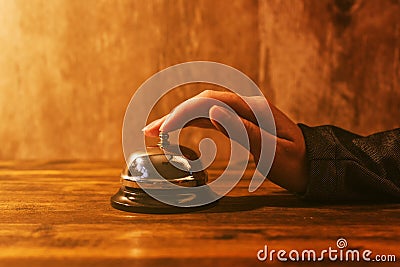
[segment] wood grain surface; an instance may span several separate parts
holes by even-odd
[[[121,131],[123,116],[129,100],[141,83],[158,71],[172,65],[193,60],[210,60],[230,65],[244,72],[259,85],[264,95],[296,121],[313,125],[334,124],[362,134],[399,127],[400,77],[400,2],[396,0],[258,0],[180,0],[174,1],[98,0],[0,0],[0,138],[1,142],[0,159],[122,159],[121,146]],[[151,118],[159,117],[170,111],[174,106],[200,90],[195,86],[184,89],[179,88],[158,106]],[[182,137],[183,145],[197,146],[199,140],[207,134],[196,130]],[[225,158],[223,153],[217,157]]]
[[[398,266],[400,231],[399,204],[382,204],[324,205],[306,202],[266,181],[257,192],[250,194],[247,189],[251,167],[237,187],[212,208],[204,211],[191,213],[162,215],[128,213],[113,209],[108,201],[119,187],[120,162],[88,161],[2,161],[0,165],[0,266],[281,266],[298,266],[292,262],[281,263],[276,260],[272,262],[259,262],[256,257],[257,251],[267,245],[271,249],[301,250],[310,249],[320,251],[329,247],[336,248],[336,241],[340,236],[347,239],[349,249],[371,249],[374,254],[394,254],[397,258],[397,263],[372,264],[371,266]],[[362,262],[330,262],[326,260],[311,266],[369,266]],[[221,168],[209,169],[209,176],[216,177],[221,172]]]

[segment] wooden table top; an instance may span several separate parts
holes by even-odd
[[[237,187],[211,209],[191,213],[162,215],[127,213],[110,207],[110,197],[120,188],[119,177],[122,167],[121,162],[72,162],[58,161],[10,162],[0,162],[0,266],[268,266],[298,266],[296,262],[281,262],[277,260],[261,262],[257,259],[257,252],[267,244],[269,250],[299,250],[312,249],[318,252],[328,248],[337,249],[336,240],[342,237],[347,240],[347,249],[371,250],[373,255],[396,255],[396,263],[373,264],[381,266],[398,266],[400,259],[400,226],[399,204],[320,205],[308,203],[267,181],[254,194],[247,191],[249,180],[247,173]],[[365,265],[365,262],[332,262],[325,258],[325,262],[317,262],[312,266],[344,266]],[[221,170],[215,168],[208,171],[210,176],[218,174]]]

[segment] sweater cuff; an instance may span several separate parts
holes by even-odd
[[[341,181],[343,177],[338,173],[338,163],[337,154],[338,146],[337,141],[332,131],[332,126],[326,126],[310,127],[303,124],[298,124],[302,131],[305,139],[309,173],[309,181],[306,191],[301,197],[307,200],[321,201],[326,202],[335,201],[343,197],[347,192],[345,184],[345,181]]]

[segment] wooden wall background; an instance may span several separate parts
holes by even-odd
[[[122,159],[121,142],[121,129],[124,112],[130,98],[143,81],[159,70],[174,64],[194,60],[208,60],[221,62],[239,69],[256,81],[269,99],[295,120],[313,125],[333,124],[364,134],[400,126],[400,89],[399,85],[400,59],[400,2],[396,0],[288,0],[284,1],[214,0],[141,1],[137,0],[104,1],[90,0],[0,0],[0,159]],[[166,98],[153,113],[154,118],[163,115],[176,104],[196,92],[191,88],[175,92],[174,97]],[[186,142],[195,143],[205,134],[195,131]]]

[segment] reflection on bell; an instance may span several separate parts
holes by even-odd
[[[182,187],[194,187],[203,186],[202,196],[209,194],[210,196],[216,194],[206,185],[207,179],[207,173],[199,166],[194,166],[198,157],[195,152],[187,147],[169,144],[168,139],[168,134],[160,133],[160,141],[158,146],[147,147],[147,152],[137,152],[130,155],[127,165],[121,175],[121,187],[117,193],[111,197],[111,205],[117,209],[131,212],[148,213],[172,213],[187,212],[212,207],[216,202],[201,206],[195,204],[199,202],[200,196],[195,193],[188,194],[183,192]],[[166,204],[157,200],[145,192],[154,193],[157,195],[165,197],[178,206]],[[180,186],[178,190],[174,185]]]

